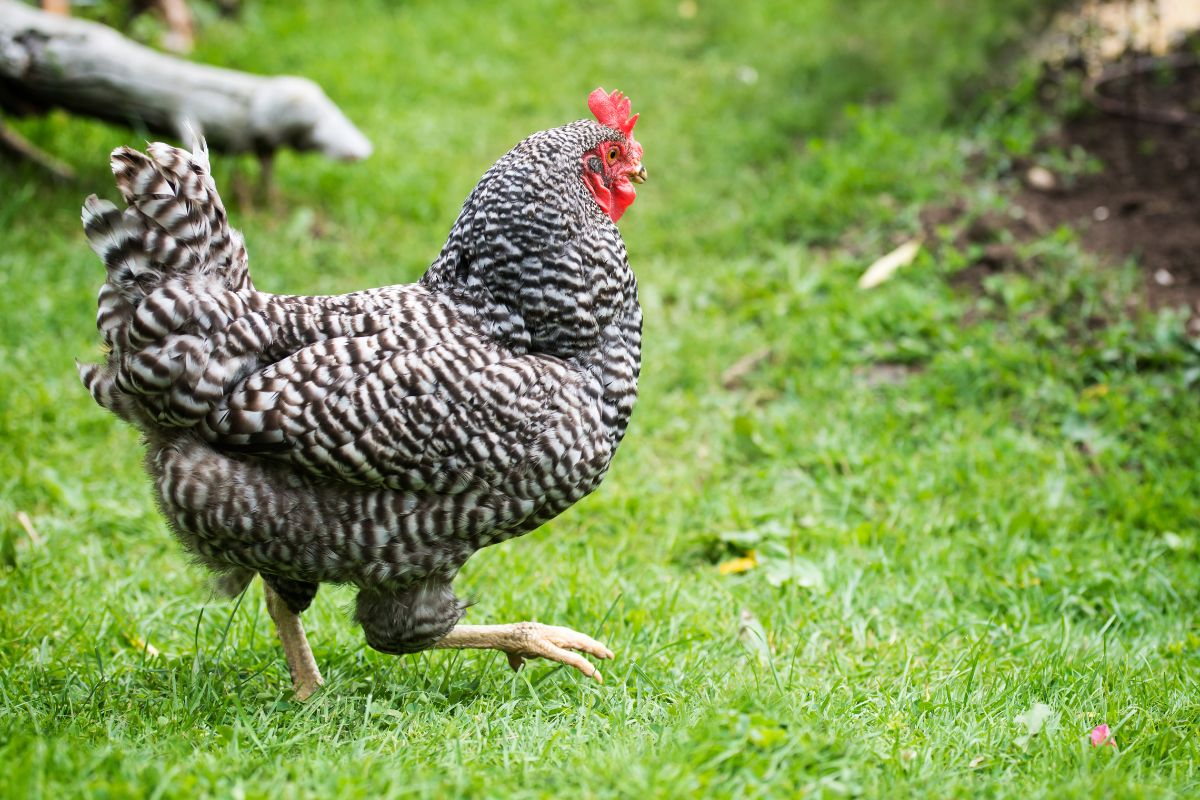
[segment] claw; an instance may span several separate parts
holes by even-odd
[[[565,627],[551,626],[533,622],[522,622],[508,625],[477,626],[459,625],[439,643],[437,647],[497,649],[506,652],[510,668],[518,671],[528,658],[543,658],[571,667],[602,684],[602,675],[593,665],[577,653],[585,653],[600,659],[613,659],[613,652],[595,639]]]

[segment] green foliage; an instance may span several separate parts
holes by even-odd
[[[1139,282],[1133,267],[1102,271],[1066,230],[1018,247],[1023,269],[985,279],[978,295],[954,291],[946,278],[979,255],[939,240],[883,287],[864,293],[854,283],[868,263],[914,232],[921,205],[963,196],[973,208],[1007,207],[993,172],[1030,152],[1044,126],[1002,50],[1037,21],[1033,0],[701,3],[318,3],[246,3],[241,20],[208,19],[197,58],[257,72],[301,72],[319,81],[378,145],[370,162],[349,166],[285,154],[276,168],[282,208],[230,208],[248,241],[257,284],[270,291],[335,292],[414,279],[435,254],[462,198],[495,157],[529,132],[583,116],[585,94],[599,83],[632,96],[651,178],[622,225],[647,308],[644,386],[632,430],[602,490],[542,531],[476,555],[458,581],[476,622],[537,618],[594,633],[618,652],[600,687],[538,662],[514,676],[498,654],[441,652],[397,659],[366,650],[347,612],[350,591],[326,587],[305,619],[329,687],[297,706],[257,586],[239,603],[215,599],[154,511],[134,434],[98,409],[78,384],[71,359],[99,357],[91,321],[101,268],[79,234],[77,208],[88,191],[112,194],[106,151],[145,136],[60,115],[18,123],[22,132],[80,169],[77,185],[51,186],[34,169],[0,162],[0,684],[1,794],[14,797],[789,796],[1189,797],[1200,789],[1198,737],[1200,530],[1200,356],[1178,317],[1126,314]],[[720,377],[734,362],[767,348],[769,355],[727,390]],[[1091,748],[1085,735],[1101,721],[1111,725],[1118,748]],[[755,550],[759,567],[721,576],[716,565]],[[251,163],[215,155],[222,186]]]

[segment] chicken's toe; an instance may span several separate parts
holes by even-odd
[[[447,648],[481,648],[501,650],[507,654],[509,666],[518,671],[528,658],[542,658],[569,666],[601,683],[603,679],[596,667],[578,653],[584,653],[602,659],[611,659],[614,655],[611,650],[591,637],[568,628],[532,622],[521,622],[516,624],[484,626],[459,625],[436,645]]]

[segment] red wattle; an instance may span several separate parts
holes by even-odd
[[[611,219],[615,222],[619,220],[626,210],[633,202],[636,197],[636,191],[631,181],[623,178],[614,183],[612,194],[612,201],[610,207],[607,211]]]

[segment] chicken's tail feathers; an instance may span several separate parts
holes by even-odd
[[[245,248],[241,235],[228,224],[226,212],[211,173],[207,147],[198,137],[193,152],[161,143],[149,143],[146,154],[124,146],[113,151],[110,162],[116,183],[127,206],[122,212],[113,204],[90,196],[83,207],[82,220],[89,243],[105,265],[111,290],[132,307],[159,286],[176,279],[191,284],[192,291],[203,290],[195,283],[213,281],[204,289],[242,291],[251,288]]]
[[[208,412],[227,380],[235,380],[244,365],[226,344],[225,329],[255,305],[255,293],[248,273],[246,252],[241,235],[231,227],[211,173],[206,145],[197,137],[192,152],[157,142],[148,145],[146,154],[123,146],[113,151],[111,163],[115,181],[126,205],[125,209],[92,195],[85,200],[81,217],[87,240],[106,266],[107,278],[98,295],[97,324],[109,351],[105,366],[80,366],[80,377],[99,404],[127,418],[142,411],[158,424],[189,426]]]

